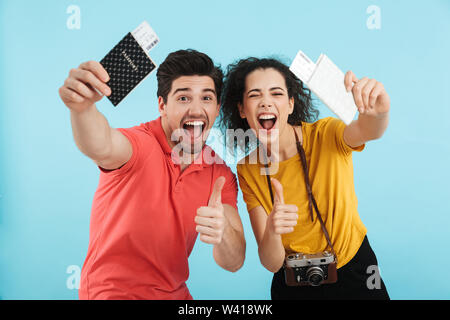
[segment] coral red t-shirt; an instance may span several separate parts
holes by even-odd
[[[185,283],[189,276],[188,259],[197,237],[194,219],[198,207],[207,205],[215,180],[222,175],[227,179],[222,191],[222,202],[236,208],[237,196],[237,182],[234,174],[207,145],[203,150],[203,155],[215,156],[218,161],[211,164],[210,160],[192,164],[181,173],[180,166],[172,162],[171,151],[161,125],[161,117],[156,120],[126,129],[119,129],[131,142],[133,150],[131,159],[122,167],[112,171],[100,170],[99,184],[93,200],[90,225],[90,236],[87,256],[82,269],[79,295],[79,299],[193,299]]]

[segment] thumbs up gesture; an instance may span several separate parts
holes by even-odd
[[[197,214],[195,218],[196,227],[196,231],[200,233],[200,240],[206,243],[213,244],[217,244],[221,243],[223,235],[227,222],[224,213],[224,209],[221,200],[221,194],[226,178],[221,175],[215,182],[207,207],[201,207],[197,209]]]
[[[274,191],[274,202],[272,211],[268,218],[267,222],[267,226],[272,233],[281,235],[293,232],[294,228],[297,224],[298,216],[298,209],[296,205],[285,204],[284,199],[283,192],[283,188],[280,182],[273,178],[271,179]]]

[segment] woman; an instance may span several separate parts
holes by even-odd
[[[274,274],[271,290],[272,299],[390,299],[385,286],[379,275],[376,258],[366,237],[367,230],[359,217],[353,179],[352,151],[363,151],[366,141],[380,138],[387,127],[390,100],[382,84],[372,79],[364,78],[359,81],[350,70],[345,76],[345,85],[348,91],[352,91],[359,113],[358,119],[347,126],[340,120],[330,117],[316,121],[318,113],[312,105],[311,94],[291,72],[287,66],[275,59],[247,58],[229,66],[226,78],[221,111],[221,126],[223,130],[250,130],[256,138],[257,148],[239,163],[237,167],[239,182],[247,207],[257,243],[260,260],[263,266]],[[325,281],[318,285],[328,274],[316,275],[306,279],[289,274],[293,270],[286,263],[286,256],[294,253],[315,254],[326,252],[333,252],[335,271],[337,267],[337,281]],[[247,154],[253,146],[248,135],[230,141],[234,149],[238,146]],[[287,285],[286,281],[291,281],[308,285]]]

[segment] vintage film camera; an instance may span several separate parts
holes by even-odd
[[[285,260],[285,264],[284,268],[285,272],[285,281],[288,286],[303,286],[307,285],[314,286],[318,286],[322,284],[335,283],[337,280],[337,266],[335,257],[332,253],[325,251],[321,253],[311,254],[296,253],[288,255]]]

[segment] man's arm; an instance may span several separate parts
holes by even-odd
[[[384,133],[387,128],[389,121],[390,100],[389,96],[384,88],[383,84],[373,79],[364,78],[359,81],[351,70],[346,73],[344,82],[348,91],[352,90],[355,103],[358,108],[359,114],[358,118],[345,128],[344,133],[344,141],[351,147],[357,147],[362,145],[371,140],[379,139]]]
[[[222,189],[226,179],[222,176],[216,180],[207,206],[198,208],[195,223],[197,224],[196,231],[200,233],[200,240],[206,243],[214,245],[213,250],[213,257],[217,264],[228,271],[235,272],[241,268],[245,259],[245,251],[246,245],[241,221],[237,210],[228,204],[222,204],[221,197]]]
[[[236,209],[230,205],[224,204],[225,225],[221,242],[214,245],[213,252],[213,256],[217,264],[228,271],[235,272],[241,268],[244,262],[246,246],[242,224]]]
[[[123,165],[131,158],[132,152],[132,148],[131,144],[125,136],[117,130],[110,127],[105,117],[96,108],[95,103],[103,98],[103,95],[107,95],[111,94],[111,90],[105,83],[110,80],[107,72],[98,62],[90,61],[81,64],[79,67],[71,70],[68,77],[59,91],[60,96],[64,103],[70,110],[73,135],[76,144],[80,151],[93,160],[96,164],[105,169],[116,169]]]

